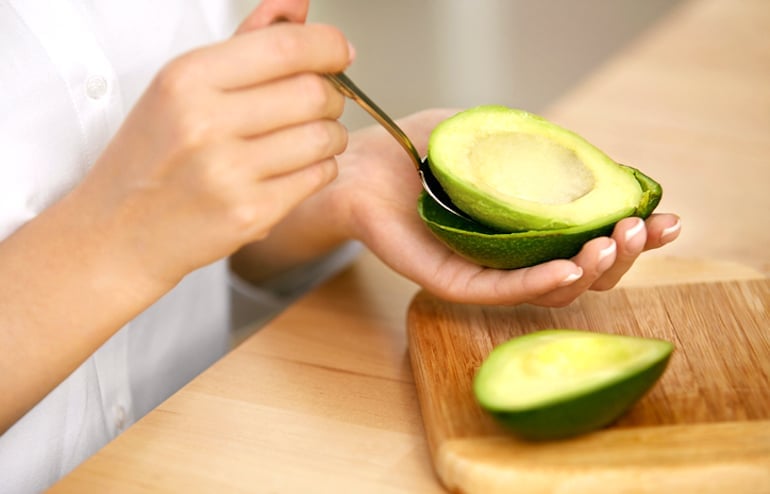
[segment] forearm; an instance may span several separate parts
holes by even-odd
[[[70,196],[57,203],[0,243],[0,328],[0,425],[0,434],[4,431],[61,382],[123,325],[160,296],[167,287],[148,277],[128,249],[119,245],[120,238],[110,225],[100,222],[82,206],[78,199]]]

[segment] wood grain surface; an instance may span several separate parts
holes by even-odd
[[[407,326],[410,355],[427,436],[437,474],[451,491],[469,493],[508,492],[512,482],[523,492],[665,492],[675,488],[693,492],[770,492],[770,280],[757,280],[629,288],[587,295],[567,308],[549,309],[527,306],[508,308],[449,304],[420,291],[409,308]],[[660,338],[673,342],[676,349],[665,374],[655,387],[615,424],[604,430],[569,440],[535,443],[518,440],[498,425],[476,404],[471,388],[474,371],[494,346],[512,337],[545,328],[569,328]]]

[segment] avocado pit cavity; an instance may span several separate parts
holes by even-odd
[[[518,132],[509,132],[481,135],[469,148],[469,157],[472,173],[471,178],[474,185],[493,196],[504,200],[513,198],[547,205],[568,204],[590,192],[594,187],[594,176],[573,150],[541,136]],[[553,177],[563,177],[557,181]]]

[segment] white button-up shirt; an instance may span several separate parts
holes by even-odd
[[[128,0],[0,0],[0,241],[75,186],[88,171],[155,73],[173,56],[231,34],[237,22],[228,1],[205,0]],[[178,286],[115,335],[0,438],[0,492],[33,492],[45,489],[208,366],[228,350],[229,277],[224,260],[190,274]],[[255,290],[256,304],[264,310],[275,310],[301,290],[335,270],[349,258],[353,248],[272,284],[272,289]]]

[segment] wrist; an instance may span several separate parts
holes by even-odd
[[[148,306],[177,283],[181,277],[173,277],[169,273],[153,268],[154,259],[148,249],[149,241],[142,241],[137,227],[96,201],[83,189],[77,188],[40,215],[37,227],[41,236],[46,235],[54,238],[48,246],[60,260],[70,259],[76,264],[72,268],[76,276],[81,272],[88,277],[90,287],[95,291],[104,291],[124,298],[127,311],[131,317]]]

